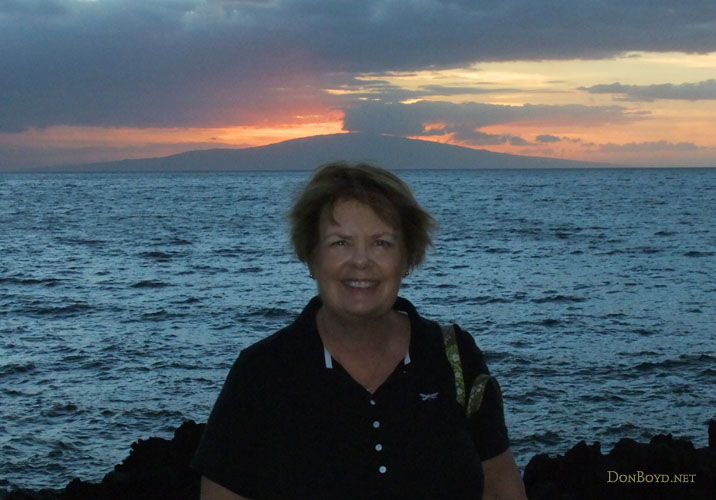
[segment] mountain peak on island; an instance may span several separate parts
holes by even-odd
[[[222,171],[245,170],[311,170],[319,165],[335,161],[364,162],[376,164],[392,170],[407,169],[544,168],[577,168],[610,166],[604,164],[539,157],[519,156],[402,137],[361,133],[341,133],[288,140],[270,145],[238,149],[216,149],[191,151],[165,157],[115,161],[76,166],[57,167],[51,170],[92,171]]]

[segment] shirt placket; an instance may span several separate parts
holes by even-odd
[[[385,477],[390,473],[390,465],[387,460],[388,456],[385,446],[385,427],[384,414],[381,410],[381,405],[374,397],[370,397],[368,400],[370,418],[368,420],[371,426],[370,433],[371,438],[370,445],[373,448],[370,452],[373,459],[373,464],[374,474],[380,478]]]

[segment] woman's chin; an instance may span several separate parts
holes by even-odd
[[[351,300],[344,301],[338,304],[333,304],[331,308],[340,316],[368,318],[381,316],[391,309],[394,301],[379,300],[374,294],[366,293],[357,293],[351,296]]]

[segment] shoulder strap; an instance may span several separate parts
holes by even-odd
[[[456,335],[453,324],[449,325],[441,325],[446,354],[454,373],[456,393],[456,397],[459,404],[464,407],[466,402],[466,398],[465,387],[462,368],[459,351],[457,344]]]
[[[475,414],[481,407],[487,385],[492,382],[496,391],[499,406],[502,406],[502,396],[500,387],[496,378],[488,374],[480,374],[473,381],[471,385],[468,398],[466,394],[464,378],[456,336],[455,330],[453,325],[441,325],[441,328],[447,357],[453,370],[456,390],[456,398],[459,404],[466,408],[466,415],[468,418]]]
[[[497,380],[495,377],[487,374],[480,374],[473,382],[470,392],[466,412],[467,416],[469,417],[476,413],[481,407],[485,391],[488,384],[492,383],[495,389],[498,401],[498,405],[502,408],[502,396],[501,389]]]

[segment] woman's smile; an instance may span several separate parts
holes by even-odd
[[[351,288],[355,288],[366,289],[378,287],[379,281],[373,280],[343,280],[343,284]]]

